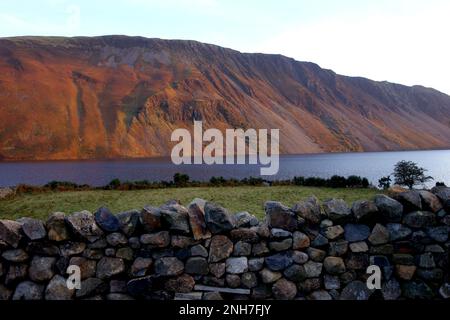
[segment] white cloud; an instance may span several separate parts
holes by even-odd
[[[375,14],[364,16],[344,16],[325,19],[305,24],[300,23],[290,26],[280,33],[257,45],[256,51],[275,53],[281,53],[298,59],[319,63],[322,67],[329,68],[346,75],[363,76],[378,80],[386,80],[411,85],[419,84],[434,87],[450,95],[450,82],[446,80],[450,72],[450,43],[448,39],[450,4],[415,12],[414,14],[398,15]],[[252,52],[256,49],[247,48]]]

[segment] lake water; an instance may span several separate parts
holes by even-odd
[[[260,173],[260,165],[173,165],[169,158],[154,158],[152,159],[91,161],[48,161],[26,162],[0,162],[0,186],[12,186],[22,183],[37,185],[42,185],[52,180],[67,181],[95,186],[105,185],[113,179],[118,178],[123,181],[130,180],[171,181],[175,172],[185,173],[195,180],[208,180],[213,176],[222,176],[226,178],[242,178],[251,176],[258,177]],[[356,175],[366,177],[376,185],[379,178],[391,174],[395,163],[402,160],[409,160],[417,163],[428,170],[428,174],[434,177],[436,181],[442,181],[450,185],[450,150],[430,151],[392,152],[348,153],[297,155],[284,155],[280,157],[280,169],[277,175],[263,178],[270,180],[277,179],[290,179],[295,176],[316,177],[328,178],[335,174],[343,176]],[[434,185],[433,181],[430,185]]]

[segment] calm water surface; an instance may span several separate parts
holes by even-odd
[[[154,158],[152,159],[91,161],[50,161],[28,162],[0,162],[0,186],[12,186],[22,183],[37,185],[42,185],[52,180],[67,181],[95,186],[105,185],[115,178],[122,180],[143,180],[158,181],[163,180],[170,181],[176,172],[186,173],[194,180],[208,180],[213,176],[222,176],[226,178],[242,178],[252,176],[256,177],[260,175],[260,165],[173,165],[169,158]],[[450,150],[434,151],[386,152],[325,154],[302,155],[285,155],[280,157],[280,169],[277,175],[263,178],[269,179],[290,179],[295,176],[316,177],[326,178],[336,174],[342,176],[357,175],[366,177],[375,185],[380,177],[391,174],[395,163],[401,160],[409,160],[417,163],[428,170],[428,174],[434,177],[436,181],[443,181],[450,185]]]

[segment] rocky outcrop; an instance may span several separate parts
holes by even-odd
[[[449,249],[450,213],[444,205],[450,198],[450,189],[436,188],[431,192],[413,191],[397,196],[398,201],[383,195],[375,197],[375,201],[359,201],[350,206],[336,198],[320,203],[314,196],[290,208],[278,202],[266,202],[266,219],[259,221],[246,211],[234,214],[215,204],[197,198],[186,208],[177,202],[171,201],[159,208],[147,206],[140,211],[134,210],[114,215],[106,208],[100,208],[95,214],[85,211],[66,216],[62,213],[53,213],[45,223],[35,219],[23,218],[16,221],[0,220],[0,299],[51,300],[94,299],[122,300],[129,299],[278,299],[282,300],[303,299],[313,300],[422,299],[449,299]],[[368,266],[378,266],[381,273],[381,287],[377,289],[369,288],[366,283]],[[68,266],[80,268],[81,288],[67,287]]]

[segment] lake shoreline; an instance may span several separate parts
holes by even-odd
[[[432,151],[371,152],[366,153],[331,153],[292,155],[281,155],[279,161],[280,171],[274,176],[260,176],[260,165],[195,165],[175,165],[171,163],[170,158],[155,158],[120,160],[42,161],[0,162],[0,187],[13,186],[21,184],[36,185],[44,185],[51,181],[70,181],[80,185],[85,184],[97,187],[106,185],[112,180],[117,178],[123,181],[147,180],[152,181],[170,181],[176,172],[189,175],[191,180],[202,181],[208,181],[213,177],[223,177],[227,179],[242,179],[252,177],[260,177],[267,181],[282,180],[290,180],[297,176],[327,178],[337,175],[347,177],[351,175],[355,175],[368,178],[370,184],[377,185],[380,178],[392,174],[395,163],[402,160],[409,160],[417,163],[422,167],[429,170],[428,174],[434,177],[436,182],[444,182],[450,185],[450,150],[436,150]]]
[[[4,159],[0,158],[0,164],[5,163],[24,163],[47,162],[83,162],[120,161],[135,161],[158,160],[171,160],[170,155],[156,155],[158,156],[142,157],[129,157],[85,158],[72,158],[50,159]],[[448,148],[440,148],[418,149],[404,149],[394,150],[372,151],[338,151],[334,152],[332,151],[322,152],[300,153],[280,153],[279,156],[287,157],[292,156],[306,156],[329,155],[352,154],[367,154],[390,153],[398,153],[438,151],[450,151],[450,147]]]

